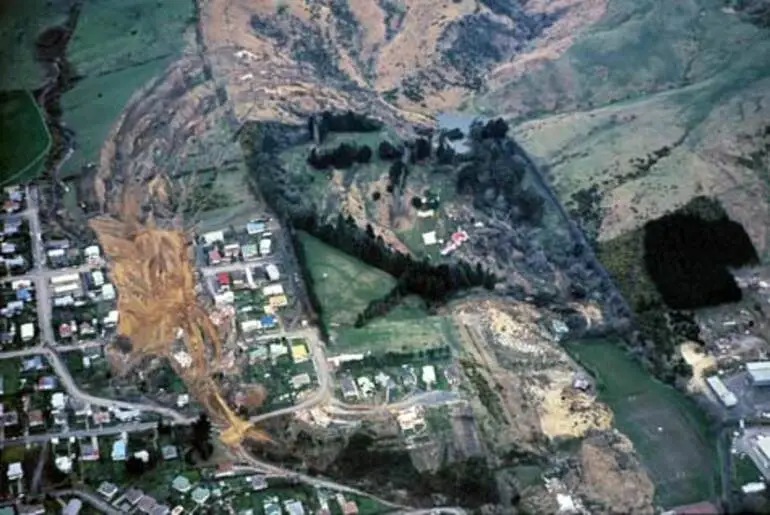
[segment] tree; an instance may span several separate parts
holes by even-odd
[[[372,155],[372,150],[367,146],[365,145],[359,148],[357,153],[356,160],[360,163],[365,164],[370,162]]]
[[[211,423],[207,414],[202,413],[192,426],[191,444],[198,453],[202,460],[207,460],[213,453],[214,448],[211,442]]]
[[[403,150],[395,146],[388,141],[384,140],[379,144],[378,151],[379,158],[383,160],[393,160],[400,159],[403,154]]]
[[[416,196],[411,198],[411,205],[416,209],[421,209],[422,207],[422,198]]]

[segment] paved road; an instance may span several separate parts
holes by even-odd
[[[77,497],[108,515],[122,515],[121,513],[98,496],[88,491],[81,489],[68,489],[64,490],[58,490],[50,494],[59,497]]]
[[[285,469],[256,459],[241,447],[239,456],[252,466],[239,466],[238,469],[245,472],[265,473],[266,472],[282,476],[290,480],[295,480],[317,487],[367,497],[376,501],[381,504],[396,509],[407,510],[406,513],[410,513],[411,508],[407,506],[397,504],[358,489],[318,477],[298,473],[289,469]]]
[[[9,438],[0,442],[0,446],[34,443],[45,443],[55,438],[66,439],[73,437],[76,438],[82,438],[94,436],[103,436],[114,435],[122,433],[139,432],[154,429],[158,426],[157,422],[136,422],[113,426],[85,429],[71,430],[55,433],[36,434],[27,435],[15,438]]]

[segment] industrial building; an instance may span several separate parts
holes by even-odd
[[[711,376],[706,379],[707,383],[723,405],[729,408],[735,406],[737,403],[737,399],[734,393],[729,390],[721,379],[717,376]]]
[[[750,362],[746,364],[746,369],[753,385],[758,386],[770,386],[770,361],[760,361],[756,362]]]

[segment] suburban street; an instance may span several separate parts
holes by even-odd
[[[136,422],[104,427],[85,429],[72,430],[55,433],[48,433],[36,435],[28,435],[4,440],[0,440],[0,448],[10,445],[37,443],[44,443],[55,438],[64,439],[73,438],[81,438],[95,436],[105,436],[118,434],[151,430],[157,427],[157,422]]]
[[[104,345],[102,341],[88,341],[76,344],[57,346],[52,321],[52,302],[48,284],[53,277],[90,271],[92,267],[88,265],[59,270],[46,269],[46,258],[38,209],[38,190],[34,187],[27,187],[27,208],[20,214],[29,220],[34,266],[25,274],[11,277],[7,280],[29,280],[35,283],[36,306],[42,342],[38,345],[23,349],[0,352],[0,360],[39,355],[44,356],[60,379],[62,386],[71,397],[87,404],[108,408],[156,413],[179,424],[189,424],[196,420],[172,409],[147,403],[136,403],[95,396],[81,390],[58,352],[86,349]],[[307,342],[318,379],[318,388],[308,397],[298,404],[252,417],[248,420],[255,425],[275,417],[284,416],[322,404],[330,403],[337,408],[351,414],[365,415],[383,409],[398,410],[418,403],[449,402],[454,394],[449,393],[450,398],[435,392],[422,393],[388,406],[377,407],[348,405],[333,398],[333,380],[325,354],[324,344],[316,327],[287,331],[283,327],[279,333],[260,336],[258,342],[282,338],[302,338]],[[406,513],[430,514],[430,510],[414,511],[405,506],[394,504],[354,488],[321,478],[306,475],[261,461],[253,457],[241,444],[232,450],[235,456],[251,466],[239,468],[295,479],[314,486],[368,497]],[[56,438],[66,439],[111,435],[149,430],[157,427],[157,422],[131,422],[108,427],[97,427],[34,435],[29,434],[0,442],[0,448],[4,444],[41,444]],[[217,266],[203,266],[198,269],[205,278],[217,273],[241,270],[276,262],[278,258],[274,255],[247,262],[228,263]],[[53,492],[58,496],[76,496],[105,513],[118,513],[99,497],[87,491],[75,489]],[[295,272],[286,274],[298,294],[302,294]],[[461,515],[466,513],[458,508],[443,509],[442,513]],[[287,246],[282,252],[290,251]]]

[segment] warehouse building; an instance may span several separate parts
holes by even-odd
[[[770,386],[770,361],[760,361],[756,362],[750,362],[745,365],[751,382],[754,386]]]
[[[706,379],[707,383],[712,390],[725,407],[730,408],[737,404],[737,399],[734,393],[729,390],[721,379],[717,376],[711,376]]]

